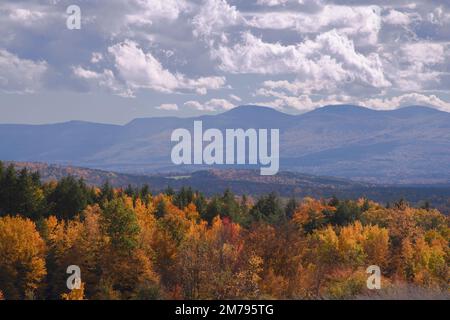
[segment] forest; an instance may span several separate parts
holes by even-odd
[[[387,204],[380,204],[365,198],[350,200],[333,197],[326,199],[303,198],[284,201],[273,192],[259,197],[237,196],[231,190],[209,197],[188,187],[175,190],[170,188],[160,193],[152,193],[150,186],[114,188],[106,182],[102,187],[89,186],[82,180],[70,176],[49,182],[41,182],[39,174],[24,169],[16,170],[13,165],[5,166],[0,161],[0,300],[38,300],[195,299],[342,299],[449,298],[450,225],[448,217],[426,203],[420,207],[413,207],[403,200]],[[372,265],[380,266],[382,275],[381,290],[368,290],[366,283],[368,276],[365,269]],[[81,273],[81,287],[70,291],[67,286],[67,268],[72,265],[79,266]]]

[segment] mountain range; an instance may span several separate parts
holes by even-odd
[[[204,128],[232,129],[239,128],[275,128],[280,130],[280,170],[298,172],[315,175],[340,177],[368,183],[401,184],[450,184],[450,113],[420,106],[412,106],[390,111],[377,111],[353,105],[326,106],[300,115],[289,115],[270,108],[257,106],[242,106],[217,115],[208,115],[192,118],[165,117],[136,119],[123,126],[75,121],[55,124],[33,125],[0,124],[0,159],[12,161],[32,161],[84,167],[135,174],[152,174],[158,172],[184,172],[206,169],[201,166],[178,167],[172,164],[170,155],[173,144],[170,140],[172,130],[179,128],[192,129],[194,120],[202,120]]]

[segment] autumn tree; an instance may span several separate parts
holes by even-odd
[[[292,217],[292,222],[302,229],[304,232],[309,233],[314,230],[319,229],[329,220],[326,218],[336,211],[334,207],[327,205],[324,201],[320,201],[310,198],[305,198],[298,206]]]
[[[34,299],[38,290],[46,274],[45,259],[45,253],[46,249],[45,244],[37,231],[34,223],[30,220],[18,217],[6,217],[0,218],[0,280],[1,288],[6,299]]]

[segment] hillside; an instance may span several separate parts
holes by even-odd
[[[316,198],[329,198],[333,196],[348,199],[355,199],[366,197],[384,203],[393,203],[403,198],[414,205],[421,205],[427,201],[432,205],[439,208],[444,213],[450,213],[450,186],[446,185],[436,186],[405,186],[383,185],[356,182],[338,178],[308,175],[292,172],[282,172],[275,176],[259,176],[258,171],[246,170],[206,170],[189,173],[179,173],[144,175],[138,175],[118,173],[94,169],[37,163],[18,162],[13,165],[18,169],[26,167],[31,170],[39,172],[43,181],[55,181],[69,175],[81,178],[90,185],[100,186],[107,181],[115,187],[138,186],[148,184],[153,192],[159,192],[169,187],[178,190],[185,186],[202,192],[209,196],[222,193],[228,188],[238,195],[260,196],[274,191],[281,196],[286,198],[294,196],[299,199],[308,196]]]
[[[242,106],[221,114],[194,118],[179,118],[173,117],[137,119],[123,126],[99,124],[75,121],[49,125],[0,125],[0,159],[16,161],[35,161],[85,167],[136,174],[151,174],[157,172],[189,172],[212,168],[201,166],[175,167],[170,160],[170,152],[173,145],[170,141],[171,132],[177,128],[192,129],[194,120],[202,120],[204,129],[211,128],[280,128],[280,171],[294,171],[316,175],[335,176],[372,183],[405,184],[438,184],[450,182],[450,114],[425,107],[414,106],[392,111],[377,111],[355,106],[327,106],[302,115],[288,115],[269,108],[254,106]]]

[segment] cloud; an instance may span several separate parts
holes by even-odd
[[[358,99],[345,95],[331,95],[324,98],[313,98],[307,95],[291,96],[280,92],[272,91],[270,95],[266,95],[275,98],[272,100],[255,102],[255,104],[269,106],[277,109],[294,110],[304,112],[313,110],[326,105],[347,104],[361,105],[376,110],[394,110],[404,106],[421,105],[432,107],[443,111],[450,112],[450,102],[445,101],[434,95],[428,95],[417,93],[409,93],[388,98],[378,98]]]
[[[311,111],[317,108],[325,105],[329,105],[345,103],[350,101],[350,97],[346,96],[331,95],[324,98],[319,98],[313,99],[311,96],[307,95],[292,96],[285,94],[277,92],[273,92],[272,96],[275,97],[273,100],[253,102],[252,104],[261,105],[270,107],[281,110],[294,110],[297,112],[304,112]]]
[[[443,111],[450,112],[450,102],[446,102],[435,95],[426,95],[418,93],[410,93],[390,98],[375,98],[364,100],[361,104],[367,107],[379,110],[391,110],[396,109],[402,106],[415,105],[423,105],[430,106]]]
[[[161,63],[150,53],[146,53],[140,48],[136,42],[129,40],[125,40],[124,42],[116,44],[108,48],[108,52],[113,56],[115,62],[115,66],[120,76],[125,82],[127,87],[133,92],[139,89],[150,89],[161,92],[172,93],[178,90],[192,90],[200,94],[206,94],[208,89],[218,89],[224,86],[226,81],[224,77],[201,77],[194,79],[188,79],[185,75],[178,73],[173,73],[163,67]]]
[[[78,78],[86,81],[94,88],[99,89],[105,89],[119,96],[130,98],[135,97],[133,91],[127,88],[117,81],[116,77],[114,75],[113,70],[105,69],[101,72],[97,72],[92,70],[86,69],[80,66],[75,66],[77,67],[72,67],[73,75]]]
[[[419,42],[409,43],[399,45],[393,49],[387,48],[382,50],[384,69],[394,88],[404,91],[436,90],[448,88],[448,84],[443,80],[448,71],[445,71],[450,61],[449,49],[450,45],[446,43]]]
[[[36,21],[42,19],[46,17],[45,13],[41,11],[25,9],[21,8],[15,8],[10,10],[9,17],[11,20],[22,24],[31,24]]]
[[[43,79],[48,69],[48,64],[44,61],[35,61],[19,58],[18,56],[3,49],[0,49],[0,91],[11,93],[29,93],[34,92],[43,86]]]
[[[393,9],[388,11],[390,12],[385,16],[383,16],[382,21],[385,23],[393,25],[408,25],[411,23],[411,19],[409,15],[399,11]]]
[[[344,83],[355,82],[368,86],[379,88],[387,87],[391,84],[385,77],[380,59],[376,53],[365,56],[357,52],[352,41],[335,30],[318,35],[314,40],[306,40],[299,44],[285,46],[279,43],[268,43],[248,32],[244,34],[241,42],[232,47],[221,46],[213,52],[213,56],[220,61],[219,67],[222,71],[238,74],[246,73],[255,74],[295,74],[301,82],[296,83],[307,92],[321,90]]]
[[[177,111],[178,109],[178,105],[176,104],[161,104],[160,106],[156,107],[156,108],[160,110],[171,111]]]
[[[132,7],[136,8],[132,13],[128,13],[125,17],[126,23],[133,25],[152,25],[155,20],[175,20],[179,17],[180,13],[184,11],[188,7],[186,1],[182,0],[133,0],[128,2],[130,2]]]
[[[239,96],[232,94],[230,94],[229,97],[233,100],[238,101],[236,102],[241,102],[242,100]]]
[[[39,92],[44,89],[50,91],[103,90],[112,94],[146,100],[149,95],[157,100],[183,95],[194,110],[223,110],[243,100],[247,102],[253,93],[279,107],[300,111],[334,101],[359,103],[370,101],[375,105],[397,104],[398,99],[403,103],[434,103],[441,108],[446,108],[445,100],[450,93],[450,5],[440,0],[383,0],[369,2],[362,0],[259,0],[247,1],[223,0],[109,0],[107,6],[100,0],[82,1],[82,30],[70,33],[65,27],[66,1],[2,0],[0,4],[0,91],[5,92]]]
[[[192,18],[193,32],[194,36],[208,40],[212,46],[214,37],[219,37],[225,40],[226,36],[223,29],[243,23],[244,20],[241,14],[235,6],[231,6],[224,0],[204,0],[199,10],[199,13]]]
[[[363,44],[376,44],[378,39],[378,34],[381,28],[381,19],[380,15],[381,11],[380,7],[376,6],[365,6],[353,7],[347,6],[325,5],[316,12],[312,13],[308,12],[301,12],[293,10],[283,11],[276,11],[253,14],[247,19],[250,26],[263,29],[274,29],[278,30],[289,29],[294,30],[302,34],[315,34],[325,32],[334,29],[338,30],[340,33],[352,37],[354,41]]]
[[[201,103],[197,101],[188,101],[184,103],[185,108],[186,107],[191,108],[201,111],[213,111],[228,110],[232,109],[237,106],[236,105],[225,99],[211,99],[211,100]]]
[[[95,64],[103,60],[103,56],[102,53],[97,52],[93,52],[95,53],[92,53],[91,63]]]

